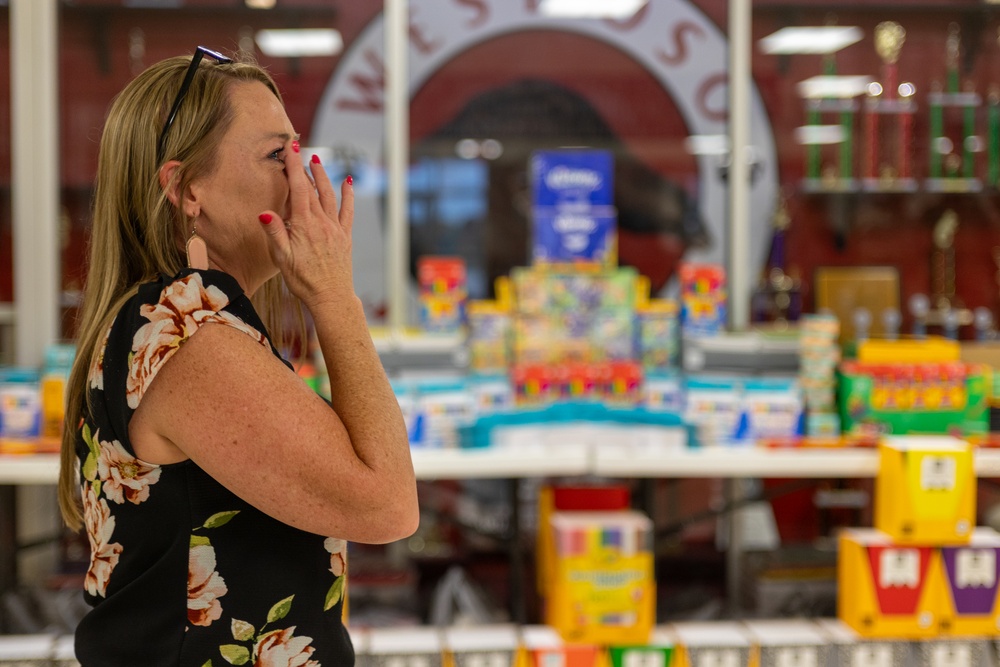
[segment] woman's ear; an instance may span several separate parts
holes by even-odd
[[[182,193],[180,186],[180,171],[181,161],[172,160],[163,164],[158,171],[158,177],[160,185],[169,201],[177,208],[184,208],[184,213],[190,217],[197,216],[196,203],[192,201],[190,192]]]

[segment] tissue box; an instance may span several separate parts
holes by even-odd
[[[830,663],[832,667],[907,667],[910,663],[910,642],[885,639],[877,640],[867,640],[837,619],[817,619],[817,624],[827,637],[834,654]]]
[[[408,628],[373,628],[368,633],[367,657],[365,663],[366,667],[389,667],[418,665],[422,667],[444,667],[442,638],[438,629],[429,627],[410,627]]]
[[[519,640],[516,625],[486,625],[485,626],[449,627],[444,630],[445,649],[451,657],[453,667],[514,667],[519,645]]]

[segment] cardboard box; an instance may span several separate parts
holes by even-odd
[[[888,534],[897,543],[930,545],[961,544],[969,540],[976,522],[976,488],[972,448],[968,442],[949,436],[883,437],[879,447],[880,464],[875,484],[875,504],[874,527]]]
[[[940,556],[936,547],[898,544],[885,533],[872,529],[858,528],[842,531],[839,540],[838,576],[838,618],[863,637],[914,639],[934,637],[940,633],[943,610]]]
[[[669,626],[677,638],[676,667],[748,667],[751,663],[752,644],[750,638],[742,624],[734,622],[678,622]]]
[[[597,667],[600,650],[596,644],[565,642],[553,628],[545,626],[522,626],[521,631],[521,647],[517,663],[518,667],[572,667]]]
[[[520,643],[517,627],[513,625],[487,625],[463,627],[451,626],[444,629],[444,639],[445,649],[451,660],[454,667],[514,667]]]
[[[745,625],[752,642],[756,645],[759,656],[759,667],[826,667],[829,648],[826,637],[812,621],[788,619],[783,620],[747,621]]]
[[[886,639],[882,640],[867,640],[838,619],[816,619],[817,626],[827,637],[833,653],[830,662],[831,667],[904,667],[910,664],[910,642]]]
[[[655,621],[655,586],[652,549],[652,521],[640,512],[628,510],[608,512],[554,512],[549,520],[554,533],[555,559],[552,571],[552,583],[545,601],[545,622],[557,630],[566,641],[604,644],[646,644]]]
[[[608,661],[611,667],[673,667],[677,640],[673,632],[668,627],[660,626],[652,631],[649,641],[644,645],[614,645],[608,648]]]

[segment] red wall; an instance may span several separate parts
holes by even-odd
[[[961,220],[957,236],[958,292],[970,307],[983,305],[1000,312],[1000,297],[991,248],[1000,245],[1000,199],[992,192],[979,195],[858,195],[838,212],[834,198],[800,193],[796,184],[803,174],[803,156],[791,133],[805,118],[794,84],[821,71],[819,56],[773,57],[755,53],[752,69],[776,134],[783,193],[788,199],[793,221],[788,243],[789,263],[801,271],[808,289],[812,271],[819,265],[891,264],[901,269],[904,296],[929,289],[929,258],[932,226],[946,208],[955,208]],[[236,48],[239,27],[337,25],[348,44],[381,9],[381,2],[338,2],[335,12],[325,0],[283,0],[275,12],[242,10],[232,0],[202,0],[186,11],[122,9],[113,0],[91,0],[62,8],[60,27],[60,169],[66,209],[72,224],[64,254],[64,285],[78,285],[82,279],[88,209],[102,119],[110,99],[132,77],[128,52],[130,30],[142,29],[146,45],[144,64],[206,44],[225,49]],[[686,132],[675,106],[647,72],[616,49],[580,36],[539,31],[502,37],[469,50],[435,74],[413,100],[411,130],[414,141],[434,130],[477,93],[527,75],[550,79],[586,96],[632,151],[662,173],[687,184],[696,174],[693,160],[680,147]],[[927,119],[924,93],[945,76],[944,56],[948,22],[960,21],[968,53],[963,74],[983,95],[991,82],[1000,81],[1000,48],[995,41],[1000,14],[974,0],[935,0],[836,4],[814,0],[754,0],[753,42],[787,24],[822,24],[834,10],[841,25],[860,25],[869,37],[837,55],[840,73],[880,75],[870,36],[877,22],[895,18],[908,29],[900,64],[901,79],[914,82],[922,111],[917,115],[914,166],[926,170]],[[282,87],[292,122],[307,133],[319,99],[337,65],[337,59],[271,60],[262,57]],[[11,300],[9,106],[0,106],[0,301]],[[7,9],[0,16],[0,98],[10,98]],[[724,31],[726,24],[724,0],[699,0],[704,10]]]

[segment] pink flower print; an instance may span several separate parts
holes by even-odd
[[[219,598],[227,594],[228,590],[222,577],[216,570],[216,557],[214,548],[208,544],[199,544],[189,548],[188,599],[188,620],[192,625],[207,626],[221,617],[222,607]]]
[[[294,637],[295,626],[286,629],[268,633],[259,639],[254,648],[253,655],[256,656],[253,663],[254,667],[321,667],[319,662],[309,659],[316,649],[310,645],[313,638],[305,636]]]
[[[205,320],[206,323],[214,323],[225,324],[245,333],[259,343],[270,349],[270,342],[254,327],[249,325],[235,315],[227,311],[223,311],[214,314]]]
[[[200,274],[194,273],[171,284],[162,292],[159,302],[154,305],[142,305],[139,313],[149,321],[138,330],[133,338],[132,350],[134,355],[130,364],[127,382],[127,398],[129,406],[135,409],[158,370],[197,329],[208,318],[214,315],[228,304],[228,297],[215,286],[205,288]]]
[[[324,542],[324,548],[331,553],[331,566],[330,570],[336,578],[342,576],[346,570],[346,553],[347,545],[346,541],[338,538],[328,537]]]
[[[106,349],[111,330],[111,327],[109,327],[93,357],[92,363],[88,375],[89,388],[103,390],[104,388],[103,381],[104,359]]]
[[[122,505],[126,500],[136,505],[148,499],[150,486],[158,481],[161,473],[160,467],[142,462],[128,453],[119,441],[103,442],[95,433],[95,439],[99,441],[100,451],[98,462],[98,477],[102,483],[102,488],[107,498]]]
[[[85,588],[90,595],[105,597],[109,579],[119,560],[122,549],[121,544],[109,542],[115,529],[115,519],[112,515],[106,500],[97,498],[93,485],[87,484],[83,490],[83,506],[86,529],[91,550],[90,564],[85,577]]]

